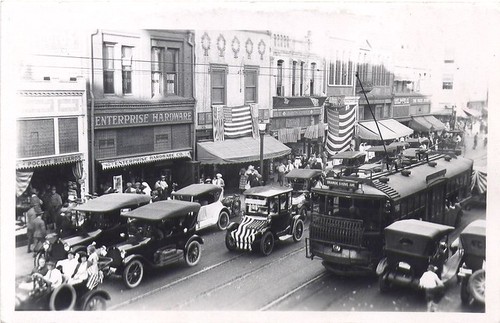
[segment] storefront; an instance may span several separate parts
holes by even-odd
[[[324,104],[327,97],[273,97],[273,110],[270,129],[273,136],[277,137],[279,141],[290,147],[292,154],[297,156],[304,155],[308,157],[312,154],[322,154],[325,131],[323,118]]]
[[[147,182],[152,189],[161,175],[166,175],[170,188],[172,183],[177,183],[180,187],[185,186],[193,182],[192,152],[193,138],[193,103],[192,101],[174,106],[165,104],[144,104],[140,106],[128,106],[118,110],[108,105],[97,107],[94,121],[95,135],[96,187],[98,192],[106,186],[110,185],[121,191],[125,189],[126,183]]]

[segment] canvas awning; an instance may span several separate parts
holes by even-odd
[[[402,137],[407,136],[413,133],[412,129],[407,127],[399,122],[393,119],[387,119],[383,120],[377,121],[379,125],[380,131],[382,135],[383,140],[391,140]],[[368,140],[381,140],[377,127],[374,121],[368,121],[364,122],[360,122],[358,127],[359,131],[358,135],[361,139]]]
[[[445,129],[445,125],[443,123],[433,116],[414,116],[416,117],[412,117],[412,119],[409,124],[409,126],[413,129],[417,131],[427,132],[431,130],[436,131],[440,131]]]
[[[243,163],[260,160],[260,139],[255,139],[252,137],[242,137],[244,138],[232,139],[215,142],[201,142],[197,144],[198,152],[198,160],[202,164],[230,164]],[[281,157],[291,153],[291,149],[271,136],[264,136],[263,154],[264,159],[267,159]]]

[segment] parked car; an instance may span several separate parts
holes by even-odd
[[[295,214],[292,209],[292,189],[288,187],[259,186],[248,189],[244,192],[245,198],[245,213],[241,223],[233,222],[228,226],[225,241],[227,249],[231,251],[239,249],[242,250],[260,250],[264,256],[271,254],[276,239],[284,240],[293,237],[294,242],[299,242],[302,238],[304,230],[304,224],[305,216],[299,213]]]
[[[448,246],[449,244],[448,238],[450,233],[455,229],[453,227],[429,222],[412,219],[407,219],[394,222],[384,229],[385,241],[385,245],[384,249],[385,257],[381,259],[377,267],[376,272],[379,277],[379,287],[382,292],[388,290],[392,285],[404,286],[414,288],[418,288],[420,278],[427,269],[430,264],[437,266],[437,273],[444,282],[448,280],[457,273],[459,261],[455,261],[457,254],[453,254]],[[454,268],[450,268],[451,264],[456,264]]]
[[[140,207],[123,215],[124,218],[128,219],[126,240],[108,248],[107,256],[113,259],[110,268],[116,274],[121,275],[125,284],[129,288],[135,288],[140,284],[143,278],[145,265],[151,268],[160,268],[184,259],[188,266],[195,266],[200,261],[202,238],[195,234],[198,214],[200,210],[200,203],[175,200],[163,200]]]
[[[99,288],[101,280],[97,278],[89,290],[87,281],[77,285],[73,285],[67,284],[64,280],[62,285],[53,290],[48,285],[40,276],[31,276],[28,280],[24,279],[16,283],[16,291],[15,310],[23,311],[28,310],[38,311],[43,310],[59,311],[78,310],[91,311],[106,310],[106,302],[110,300],[110,296],[108,292]],[[99,271],[104,267],[107,267],[110,262],[110,258],[104,258],[107,260],[99,261]],[[22,286],[22,285],[30,287],[28,289]]]
[[[75,252],[82,251],[86,251],[87,246],[94,242],[98,245],[108,245],[116,243],[120,241],[120,235],[125,229],[126,219],[120,216],[122,213],[127,212],[143,205],[150,203],[152,197],[142,194],[134,194],[114,193],[104,195],[88,201],[75,207],[70,227],[62,234],[52,233],[47,235],[43,247],[38,252],[35,258],[35,266],[38,262],[38,258],[43,255],[46,258],[56,261],[67,258],[67,252],[71,249]]]
[[[230,218],[230,211],[222,202],[222,188],[212,184],[193,184],[172,193],[172,199],[199,203],[201,206],[198,216],[196,226],[196,231],[215,225],[221,230],[225,230],[229,224]]]
[[[458,275],[461,279],[461,299],[463,304],[470,304],[475,302],[481,305],[485,305],[485,294],[486,238],[486,220],[477,220],[470,223],[460,234],[460,244],[463,252],[462,265],[459,269]]]
[[[322,183],[322,171],[318,169],[292,169],[285,177],[290,185],[292,189],[292,207],[294,212],[303,215],[305,219],[308,211],[310,211],[311,188],[316,186]]]

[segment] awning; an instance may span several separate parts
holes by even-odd
[[[83,160],[83,154],[79,153],[75,153],[77,154],[61,155],[49,157],[45,157],[28,159],[18,159],[16,162],[16,169],[29,169],[47,166],[51,166],[55,165],[73,163]]]
[[[243,163],[260,160],[260,139],[255,139],[252,137],[242,137],[244,138],[232,139],[215,142],[201,142],[197,144],[198,150],[198,160],[202,164],[228,164]],[[264,138],[264,143],[263,147],[264,159],[267,159],[281,157],[291,153],[291,149],[271,136],[266,135]]]
[[[482,113],[481,112],[481,111],[474,110],[466,107],[463,107],[462,109],[467,115],[475,117],[480,117]]]
[[[382,135],[383,140],[391,140],[402,137],[407,136],[413,133],[413,130],[393,119],[387,119],[383,120],[377,121],[379,125],[380,131]],[[366,140],[381,140],[377,127],[374,121],[368,121],[366,122],[360,122],[358,127],[359,131],[359,138]]]
[[[191,151],[180,151],[176,152],[171,152],[141,156],[137,156],[117,159],[109,160],[98,160],[102,166],[103,170],[112,168],[116,168],[139,164],[150,163],[158,161],[174,159],[183,158],[191,158]]]
[[[443,123],[433,116],[416,116],[412,118],[413,119],[409,122],[409,126],[413,129],[417,131],[426,132],[430,131],[431,129],[434,131],[440,131],[445,129],[445,125]]]

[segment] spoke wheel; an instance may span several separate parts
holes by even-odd
[[[482,304],[486,303],[485,302],[485,269],[481,269],[476,271],[470,276],[468,286],[469,284],[469,290],[474,300]]]
[[[188,245],[185,252],[185,260],[188,265],[189,266],[193,266],[197,265],[201,257],[201,247],[199,242],[194,240],[193,239]]]
[[[140,260],[135,259],[128,263],[125,268],[123,274],[123,278],[125,285],[129,288],[134,288],[138,286],[141,282],[143,277],[144,271],[143,265]]]
[[[229,224],[229,214],[227,211],[224,210],[220,212],[219,218],[217,224],[219,230],[226,230]]]
[[[271,232],[269,231],[267,231],[263,236],[260,242],[260,249],[263,255],[266,256],[267,256],[272,253],[272,252],[274,245],[274,238]]]
[[[106,310],[106,302],[105,298],[100,295],[94,295],[87,301],[83,309],[86,311],[102,311]]]
[[[234,251],[237,249],[236,244],[236,243],[235,239],[231,236],[231,232],[229,231],[226,232],[225,242],[226,246],[229,251]]]
[[[304,231],[304,224],[303,220],[299,219],[297,219],[294,224],[293,233],[293,240],[296,242],[300,242],[302,238]]]

